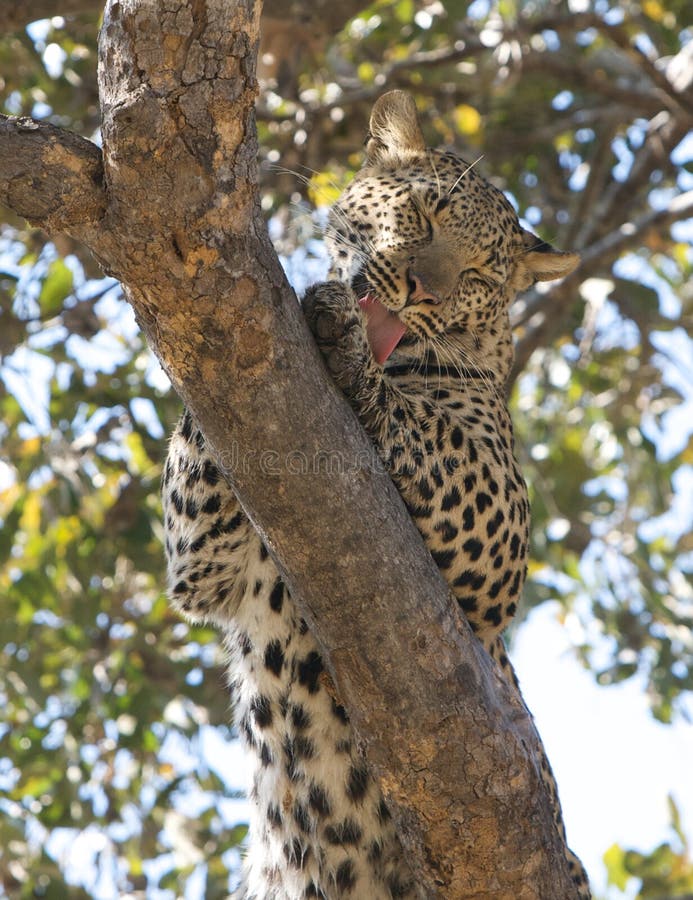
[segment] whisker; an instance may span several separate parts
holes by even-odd
[[[448,195],[452,193],[452,192],[463,178],[484,158],[483,154],[473,162],[467,166],[467,167],[460,175],[449,190]]]
[[[327,225],[322,232],[324,237],[332,241],[336,247],[344,247],[350,250],[357,259],[362,262],[367,262],[369,258],[368,250],[358,246],[349,242],[339,231],[335,230],[333,226]]]
[[[436,179],[437,191],[437,201],[441,199],[441,184],[440,180],[439,173],[435,164],[434,155],[433,153],[429,153],[429,162],[433,171],[434,175]]]
[[[460,379],[460,383],[468,382],[472,377],[476,380],[480,381],[489,392],[501,398],[501,391],[499,387],[479,364],[470,354],[468,350],[452,339],[450,335],[443,333],[431,339],[432,347],[439,365],[443,365],[456,371]]]

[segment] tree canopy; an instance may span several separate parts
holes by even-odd
[[[257,115],[264,181],[263,203],[274,239],[299,290],[318,278],[325,265],[319,234],[321,211],[357,169],[371,101],[387,88],[404,87],[416,96],[429,144],[451,143],[507,192],[530,227],[557,246],[582,252],[583,264],[565,283],[524,296],[514,309],[518,352],[512,395],[520,456],[532,490],[533,558],[524,609],[554,598],[583,629],[576,651],[602,685],[637,676],[643,680],[656,717],[666,722],[683,711],[693,682],[691,496],[693,370],[690,217],[693,210],[691,22],[683,3],[400,2],[340,5],[339,14],[315,15],[314,4],[267,3]],[[191,629],[170,615],[165,601],[158,484],[167,433],[180,406],[146,348],[118,287],[78,242],[32,230],[7,209],[0,241],[0,441],[0,601],[2,605],[0,695],[0,875],[8,895],[102,896],[157,887],[181,893],[206,879],[205,897],[225,896],[243,835],[242,782],[214,768],[219,742],[233,742],[217,638],[211,630]],[[3,113],[46,121],[94,139],[100,126],[95,53],[100,3],[57,0],[0,9],[6,35],[0,42]],[[642,897],[692,889],[693,867],[685,850],[667,846],[650,860],[615,849],[608,858],[615,882],[631,873],[642,880]]]

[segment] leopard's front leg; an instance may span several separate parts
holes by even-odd
[[[249,584],[275,581],[276,571],[257,533],[243,511],[230,485],[219,470],[190,414],[185,411],[170,440],[162,487],[169,593],[172,605],[188,619],[195,622],[211,621],[225,628],[233,620]]]
[[[303,308],[306,319],[333,378],[358,413],[366,418],[369,408],[373,406],[383,388],[383,368],[374,360],[366,333],[366,319],[352,290],[338,280],[316,284],[309,288],[303,300]]]

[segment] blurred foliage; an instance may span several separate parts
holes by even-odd
[[[2,598],[0,700],[0,875],[9,894],[35,896],[26,873],[41,871],[40,896],[65,896],[54,852],[68,873],[78,868],[75,846],[106,878],[120,857],[134,887],[145,885],[145,863],[163,856],[162,829],[176,826],[182,838],[173,848],[188,869],[201,860],[200,846],[211,849],[221,871],[208,873],[208,896],[225,896],[228,874],[220,857],[238,842],[238,834],[222,828],[215,802],[218,791],[235,796],[213,772],[185,771],[186,757],[213,724],[226,731],[227,705],[215,635],[211,630],[190,630],[170,614],[162,592],[163,568],[158,487],[164,442],[161,422],[174,422],[178,404],[161,379],[112,280],[86,280],[76,256],[61,257],[34,234],[31,252],[18,240],[3,241],[3,316],[26,329],[15,350],[3,358],[0,433],[5,462],[0,466],[0,594]],[[159,863],[162,876],[181,867],[173,855]],[[89,865],[78,877],[92,879]],[[91,829],[93,840],[78,837]],[[192,813],[179,811],[192,802]]]
[[[601,684],[640,678],[661,721],[685,711],[685,692],[693,688],[693,458],[692,229],[675,214],[676,196],[691,189],[691,20],[687,0],[564,2],[560,0],[376,0],[301,63],[280,40],[264,58],[258,111],[265,209],[287,266],[301,286],[319,276],[321,253],[309,209],[330,203],[358,167],[371,101],[385,89],[402,86],[415,94],[429,143],[454,145],[509,194],[531,228],[558,246],[583,251],[585,263],[569,287],[527,294],[515,307],[519,364],[513,395],[519,452],[533,492],[534,541],[526,608],[554,597],[580,639],[576,650]],[[63,236],[52,241],[6,212],[0,249],[0,881],[9,897],[108,897],[159,889],[159,896],[225,896],[238,865],[241,773],[216,773],[214,748],[232,740],[217,639],[209,629],[190,629],[170,615],[165,602],[158,483],[166,438],[180,407],[141,339],[117,285],[103,276],[86,250]],[[36,116],[98,139],[98,107],[95,78],[98,10],[62,17],[56,0],[56,17],[0,39],[0,90],[4,113]],[[649,856],[612,848],[607,861],[614,885],[638,876],[648,898],[690,889],[690,861],[677,823],[678,844],[664,845]]]
[[[681,824],[679,812],[673,799],[668,798],[673,836],[671,842],[662,843],[649,853],[645,854],[634,850],[625,850],[617,845],[612,846],[605,854],[604,859],[608,874],[608,883],[622,890],[626,889],[632,879],[640,879],[640,886],[635,900],[670,900],[693,897],[693,857]]]

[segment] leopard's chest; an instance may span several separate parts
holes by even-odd
[[[505,628],[515,612],[525,577],[529,538],[529,508],[526,486],[514,456],[511,420],[504,404],[495,398],[485,405],[477,393],[456,395],[443,390],[444,397],[423,397],[410,405],[409,420],[391,420],[383,430],[383,457],[388,461],[393,478],[434,559],[478,636],[492,639]],[[406,452],[399,449],[403,444],[391,439],[407,427],[410,439]]]

